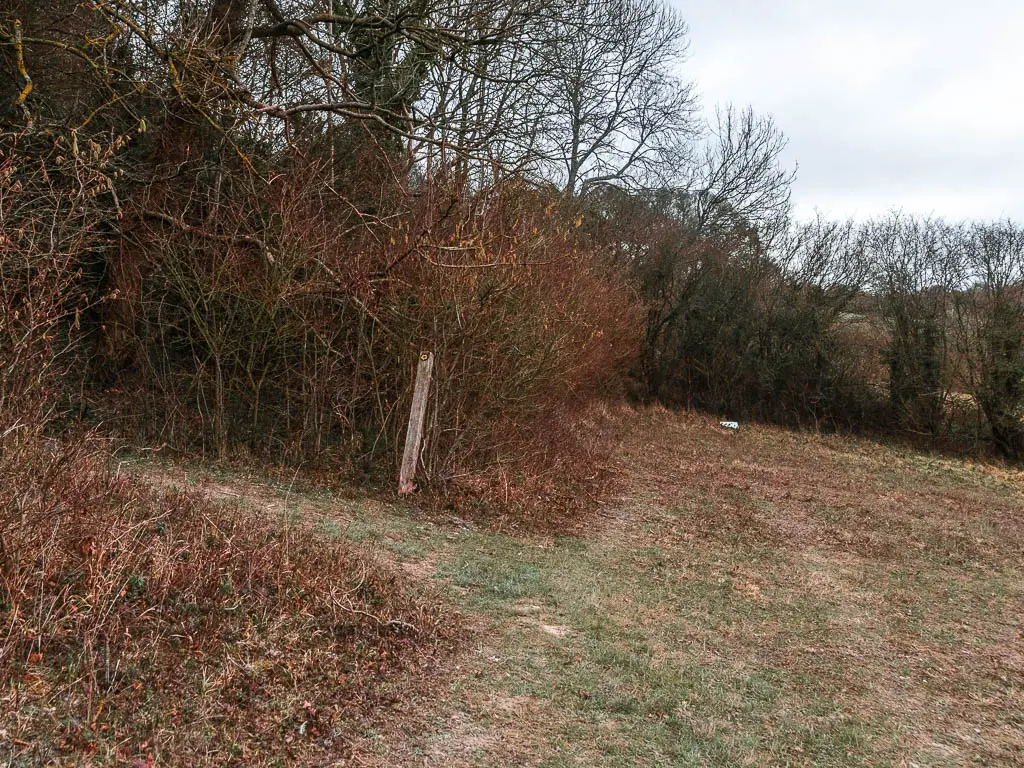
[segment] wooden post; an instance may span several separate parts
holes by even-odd
[[[424,352],[420,356],[415,379],[414,391],[399,479],[399,495],[410,494],[415,488],[414,480],[423,438],[426,411],[434,359],[433,352]]]

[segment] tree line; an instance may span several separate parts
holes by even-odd
[[[635,265],[649,311],[642,380],[647,395],[720,413],[802,426],[914,437],[923,443],[976,449],[988,444],[1007,459],[1021,459],[1024,449],[1024,228],[1012,221],[956,223],[895,213],[867,222],[816,221],[791,225],[768,250],[731,248],[709,250],[706,240],[689,245],[677,232],[668,236],[662,249],[651,249],[649,261]]]
[[[565,474],[595,446],[579,422],[589,403],[624,393],[736,415],[827,428],[894,429],[938,439],[968,430],[1010,458],[1024,454],[1021,231],[1014,223],[952,224],[897,215],[867,224],[792,221],[789,199],[794,172],[781,162],[786,139],[771,119],[732,105],[705,116],[694,85],[681,76],[689,35],[684,19],[658,0],[115,0],[93,4],[8,0],[0,14],[2,156],[0,160],[3,382],[1,431],[60,416],[113,425],[124,434],[185,450],[309,461],[325,457],[365,474],[395,466],[416,357],[429,348],[438,359],[423,470],[433,482],[495,483]]]

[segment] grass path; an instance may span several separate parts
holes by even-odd
[[[377,548],[416,578],[445,590],[473,630],[466,649],[427,691],[403,692],[393,714],[362,734],[356,765],[726,766],[743,765],[884,766],[1024,765],[1024,478],[1020,473],[913,454],[860,441],[798,434],[757,426],[726,434],[703,417],[650,411],[621,416],[624,439],[617,461],[625,482],[624,496],[585,538],[508,535],[458,521],[431,522],[401,504],[282,490],[221,478],[210,488],[279,514],[311,516],[327,535],[343,536]]]

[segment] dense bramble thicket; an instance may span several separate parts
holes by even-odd
[[[375,706],[385,683],[401,670],[425,661],[454,629],[434,598],[418,593],[343,542],[326,540],[302,524],[285,528],[268,515],[227,507],[193,495],[158,490],[110,471],[105,446],[61,422],[72,406],[80,408],[100,353],[94,346],[98,313],[120,297],[97,292],[96,266],[123,235],[105,197],[118,175],[111,165],[121,138],[114,136],[104,151],[97,137],[63,147],[50,132],[24,129],[7,135],[0,164],[0,589],[0,676],[3,680],[0,757],[17,765],[87,760],[108,763],[221,764],[231,756],[288,753],[321,762],[346,750],[345,725]],[[308,722],[310,738],[289,748],[284,738],[298,723]]]

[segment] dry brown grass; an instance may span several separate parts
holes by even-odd
[[[4,571],[0,587],[0,668],[3,678],[0,754],[12,764],[259,765],[285,761],[319,765],[346,757],[360,719],[395,700],[401,676],[432,665],[457,625],[441,609],[436,598],[412,588],[386,566],[342,543],[315,534],[308,525],[284,525],[268,516],[181,492],[149,487],[111,473],[97,460],[78,449],[7,440],[0,450],[0,557]]]
[[[448,599],[461,606],[472,639],[431,671],[428,686],[414,672],[387,678],[383,690],[396,692],[385,717],[370,719],[339,755],[354,766],[576,765],[1010,766],[1023,763],[1024,725],[1020,718],[1024,673],[1024,576],[1021,571],[1024,476],[1011,466],[957,461],[843,437],[814,435],[746,424],[736,433],[722,429],[709,417],[654,409],[609,408],[602,416],[607,433],[622,440],[613,460],[619,496],[587,519],[579,534],[524,532],[525,524],[484,524],[386,502],[316,493],[285,481],[278,489],[222,474],[201,481],[210,495],[239,500],[264,514],[296,515],[344,538],[374,545],[411,580],[449,584]],[[298,762],[326,762],[327,751],[294,753]],[[331,700],[331,682],[322,682],[322,701]],[[266,700],[288,701],[282,687]]]
[[[740,435],[717,427],[713,419],[695,414],[676,414],[654,409],[642,413],[619,459],[648,491],[667,504],[701,500],[690,515],[694,534],[733,532],[738,536],[752,535],[774,546],[800,548],[815,546],[853,551],[865,557],[901,559],[942,554],[960,563],[980,557],[1014,561],[1024,548],[1021,511],[1024,506],[1024,471],[1002,464],[973,463],[896,449],[861,439],[800,433],[755,425],[744,425]]]
[[[403,718],[376,733],[361,756],[369,765],[580,765],[1007,766],[1024,764],[1024,642],[1024,581],[1020,558],[1024,533],[1024,476],[1012,466],[963,462],[842,437],[812,435],[746,424],[735,434],[705,416],[654,409],[609,411],[608,417],[623,439],[616,460],[622,495],[582,538],[561,538],[427,525],[420,519],[399,530],[429,552],[419,563],[453,581],[453,596],[471,608],[477,638],[446,681],[450,693],[438,701],[410,703]]]
[[[965,462],[900,450],[857,439],[794,433],[750,424],[737,433],[719,429],[711,419],[695,414],[674,414],[655,409],[635,415],[636,427],[619,457],[634,475],[633,496],[615,533],[626,547],[657,542],[694,562],[732,561],[722,576],[739,600],[756,608],[753,617],[738,611],[727,635],[711,639],[712,647],[738,664],[782,672],[796,689],[803,679],[832,694],[845,712],[892,730],[878,735],[880,752],[903,765],[1012,765],[1024,762],[1024,579],[1020,570],[1024,541],[1024,471],[1007,465]],[[786,622],[792,606],[811,599],[828,614],[824,634],[803,631],[799,623]],[[792,711],[779,713],[780,718],[799,716]]]
[[[447,486],[425,496],[423,506],[431,511],[436,519],[451,519],[452,514],[493,530],[530,535],[582,535],[602,525],[602,515],[624,486],[625,475],[616,468],[615,455],[622,437],[621,407],[599,399],[581,408],[572,419],[550,419],[539,429],[532,454],[514,462],[495,463],[480,471],[467,474]]]

